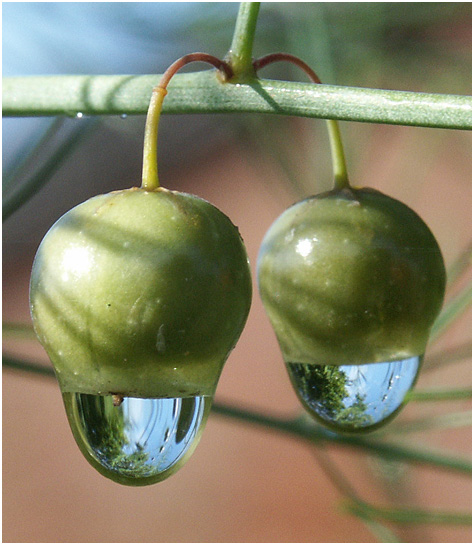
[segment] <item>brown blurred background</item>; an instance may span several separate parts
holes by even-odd
[[[328,456],[366,501],[385,506],[393,504],[431,509],[471,511],[471,483],[466,475],[429,467],[385,462],[354,450],[326,445],[317,448],[264,428],[212,414],[196,453],[176,475],[155,486],[133,489],[106,480],[88,465],[73,441],[55,380],[6,368],[3,374],[3,541],[16,542],[374,542],[378,540],[363,521],[343,512],[341,493],[319,460]],[[459,94],[471,93],[471,5],[467,3],[263,3],[256,38],[256,56],[279,49],[299,55],[312,65],[325,83]],[[222,209],[240,228],[254,272],[259,245],[270,224],[288,206],[303,196],[330,188],[332,171],[323,121],[255,116],[189,116],[163,117],[159,137],[159,169],[163,186],[200,195]],[[68,8],[65,3],[25,5],[4,9],[4,76],[34,73],[120,73],[160,72],[178,56],[197,49],[223,56],[230,42],[237,3],[174,3],[92,4]],[[341,124],[352,184],[374,187],[408,204],[421,215],[437,237],[447,265],[453,264],[471,243],[471,133],[457,131],[348,123]],[[69,208],[95,194],[139,184],[144,117],[103,118],[91,134],[82,141],[41,190],[3,225],[3,321],[29,324],[28,295],[29,274],[36,247],[52,223]],[[253,303],[247,325],[221,376],[215,400],[277,416],[292,416],[300,411],[255,286]],[[453,427],[400,434],[397,427],[414,419],[469,410],[468,402],[411,403],[386,431],[385,439],[470,457],[471,444],[470,427]],[[428,353],[428,365],[417,387],[470,385],[471,369],[469,357],[448,363],[450,351],[471,342],[470,312],[464,312]],[[4,125],[4,166],[8,171],[49,120],[8,119]],[[405,542],[470,542],[469,527],[390,524],[389,528]],[[10,354],[49,366],[48,358],[37,342],[4,336],[4,349]],[[264,77],[303,79],[297,72],[283,66],[266,70]],[[67,138],[84,119],[66,120],[56,138]],[[448,300],[469,282],[469,268],[447,294]],[[43,152],[51,154],[55,142]]]

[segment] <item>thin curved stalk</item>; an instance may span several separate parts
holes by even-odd
[[[203,62],[211,64],[220,71],[223,81],[229,80],[233,74],[231,67],[225,62],[211,55],[200,52],[195,52],[181,57],[171,64],[162,77],[158,85],[154,87],[147,113],[145,128],[143,158],[142,183],[141,187],[148,191],[152,191],[160,187],[158,174],[157,159],[158,133],[158,127],[164,99],[167,94],[167,88],[171,80],[176,74],[178,70],[190,63],[197,62]]]
[[[315,118],[454,129],[471,129],[471,97],[461,96],[359,88],[306,83],[268,80],[257,80],[248,84],[220,83],[214,70],[177,75],[170,84],[168,96],[162,113],[236,113],[240,112],[276,114]],[[153,87],[159,82],[160,75],[145,75],[141,76],[47,76],[11,77],[3,79],[3,116],[41,116],[64,115],[76,116],[78,112],[89,115],[146,114]]]
[[[341,190],[349,188],[349,182],[345,156],[339,127],[337,121],[330,118],[327,122],[327,126],[331,152],[332,159],[334,183],[333,189],[337,190]],[[311,81],[315,84],[321,85],[322,83],[319,77],[311,67],[301,59],[291,54],[283,53],[275,53],[267,55],[256,60],[253,64],[256,70],[275,62],[288,62],[297,66],[304,71]]]

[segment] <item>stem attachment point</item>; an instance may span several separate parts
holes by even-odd
[[[334,189],[344,189],[350,187],[342,142],[338,122],[331,119],[327,121],[327,127],[329,136],[332,159],[333,172],[334,176]],[[313,83],[320,84],[322,83],[320,79],[310,66],[306,64],[303,60],[291,54],[278,52],[267,55],[258,59],[253,62],[253,66],[256,71],[274,62],[281,61],[290,62],[302,69]]]
[[[229,64],[226,62],[206,53],[197,52],[186,55],[180,58],[176,61],[166,70],[157,86],[153,88],[146,119],[144,141],[142,180],[142,188],[148,191],[154,191],[160,187],[157,166],[157,150],[158,128],[160,116],[164,99],[167,93],[167,87],[171,79],[181,67],[192,62],[204,62],[212,65],[219,71],[220,77],[220,81],[224,83],[232,78],[233,72]]]

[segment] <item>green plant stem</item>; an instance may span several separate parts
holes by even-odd
[[[377,519],[381,519],[397,523],[412,524],[417,524],[470,525],[472,520],[471,514],[453,512],[431,511],[427,511],[416,508],[379,508],[360,501],[356,502],[352,500],[344,502],[343,508],[351,513],[360,517],[367,517]]]
[[[3,199],[2,208],[2,220],[5,221],[17,210],[36,194],[50,179],[52,175],[65,161],[68,157],[86,137],[99,120],[97,119],[89,119],[83,121],[75,127],[69,137],[59,144],[52,154],[47,159],[30,177],[17,187],[10,190],[9,194]]]
[[[429,390],[422,390],[409,392],[406,396],[406,401],[416,402],[437,401],[448,401],[462,399],[472,399],[472,392],[471,388],[460,388],[454,389],[434,388]]]
[[[141,187],[149,191],[153,191],[159,187],[159,182],[157,164],[157,151],[158,129],[159,122],[163,101],[167,93],[166,89],[157,86],[153,90],[146,119],[144,139],[143,156],[142,181]]]
[[[400,443],[396,444],[374,440],[367,436],[337,435],[316,424],[312,420],[299,418],[286,420],[277,418],[247,409],[233,407],[226,404],[215,402],[212,408],[214,414],[235,419],[248,423],[263,426],[271,430],[277,430],[303,440],[312,442],[318,445],[322,442],[328,442],[337,445],[355,448],[385,458],[420,464],[430,465],[465,474],[471,474],[471,461],[448,454],[414,448]],[[26,362],[4,354],[2,366],[18,370],[30,371],[50,377],[54,376],[53,370],[44,366]]]
[[[427,464],[442,467],[448,470],[471,474],[471,461],[442,453],[419,449],[399,443],[395,444],[387,442],[375,441],[368,436],[358,435],[338,435],[323,428],[307,420],[298,419],[288,420],[281,420],[245,409],[237,408],[215,402],[212,409],[217,414],[241,420],[281,431],[318,444],[323,441],[331,442],[336,445],[349,446],[356,449],[360,449],[388,459],[400,460],[417,464]]]
[[[359,516],[364,522],[370,531],[378,538],[381,543],[399,543],[404,542],[385,526],[379,522],[370,518],[365,515],[361,514]]]
[[[471,267],[472,247],[471,243],[464,248],[459,256],[450,266],[447,271],[447,286],[449,287],[453,284]]]
[[[462,313],[467,310],[471,304],[472,298],[471,299],[472,289],[471,284],[469,284],[463,289],[446,304],[437,318],[431,330],[430,341],[432,343],[443,334]]]
[[[11,323],[7,322],[2,324],[2,334],[4,339],[21,339],[23,340],[28,339],[37,340],[37,338],[32,325],[23,323]]]
[[[226,57],[234,73],[234,81],[246,81],[255,76],[252,61],[252,57],[253,45],[258,15],[260,7],[260,2],[241,2],[237,17],[232,41],[230,49]]]
[[[25,361],[21,359],[13,357],[9,355],[3,354],[2,357],[2,366],[6,368],[21,372],[32,373],[36,375],[51,379],[51,378],[55,378],[55,373],[52,367],[49,367]]]
[[[432,354],[424,361],[424,371],[426,372],[436,370],[443,366],[445,366],[458,361],[471,359],[472,353],[472,345],[471,340],[460,345],[442,350],[434,354]]]
[[[228,64],[215,57],[205,53],[195,52],[184,56],[178,59],[166,70],[157,86],[153,89],[147,113],[145,128],[143,156],[142,188],[148,191],[156,190],[160,186],[159,182],[157,164],[157,153],[158,127],[164,99],[167,94],[167,87],[172,78],[184,66],[193,62],[203,62],[210,63],[222,72],[222,78],[223,83],[232,77],[232,70]]]
[[[465,412],[446,413],[399,423],[399,422],[392,423],[389,429],[376,431],[375,433],[382,436],[388,434],[395,435],[393,434],[404,435],[431,430],[451,429],[471,426],[472,420],[472,411],[463,411]]]
[[[471,129],[471,97],[346,87],[296,82],[275,81],[263,79],[252,84],[222,85],[217,79],[214,70],[175,75],[168,88],[169,94],[163,106],[163,113],[169,114],[202,113],[261,113],[388,124],[459,129]],[[45,116],[64,115],[75,116],[79,111],[86,115],[127,115],[146,114],[152,91],[160,76],[155,75],[129,76],[39,76],[3,78],[3,116]]]
[[[33,146],[31,142],[27,142],[25,147],[19,151],[16,158],[12,163],[13,166],[3,175],[2,184],[2,195],[4,199],[18,184],[18,181],[26,170],[31,167],[32,163],[37,163],[44,153],[44,149],[60,130],[66,120],[63,116],[51,119],[48,127]]]
[[[327,120],[327,127],[329,136],[331,151],[334,180],[334,189],[338,189],[340,190],[349,187],[348,173],[347,172],[346,163],[339,126],[336,120]]]
[[[329,478],[338,491],[351,502],[357,504],[365,502],[361,500],[353,486],[342,471],[332,460],[329,454],[321,446],[317,449],[312,449],[313,453],[317,460],[321,468]],[[380,539],[381,542],[400,542],[399,538],[394,535],[388,528],[372,519],[366,515],[358,514],[360,518],[367,526],[371,532]]]

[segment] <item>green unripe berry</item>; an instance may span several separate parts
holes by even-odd
[[[237,229],[225,215],[209,203],[197,197],[160,188],[154,191],[135,188],[92,198],[63,215],[48,232],[38,250],[31,275],[30,304],[35,331],[53,362],[62,391],[89,394],[118,394],[124,396],[165,398],[195,396],[213,396],[222,367],[243,329],[251,303],[251,281],[247,254]]]
[[[337,190],[307,198],[286,210],[273,224],[263,240],[258,261],[258,283],[261,297],[287,362],[332,365],[354,365],[401,360],[424,354],[431,327],[442,305],[446,280],[444,264],[438,244],[428,227],[415,212],[402,203],[374,190],[365,188]]]

